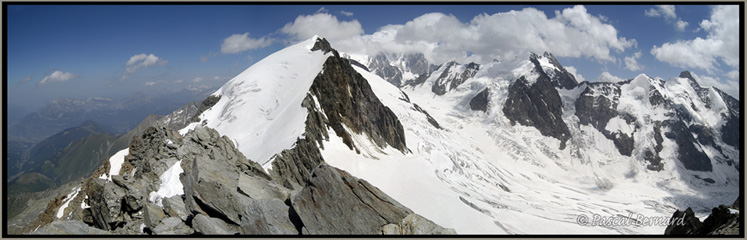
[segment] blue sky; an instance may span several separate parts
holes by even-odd
[[[7,23],[8,103],[34,109],[56,97],[126,97],[136,92],[157,93],[201,86],[217,87],[265,56],[290,44],[317,34],[327,37],[335,48],[344,52],[374,53],[382,50],[419,51],[428,50],[427,58],[437,63],[449,59],[481,62],[518,53],[522,50],[553,52],[564,66],[570,66],[587,81],[633,78],[641,73],[666,79],[678,76],[682,70],[690,70],[701,78],[701,84],[716,86],[738,97],[739,76],[738,59],[739,13],[735,8],[694,5],[663,6],[643,5],[614,6],[610,5],[523,5],[457,6],[423,5],[370,6],[360,5],[220,5],[216,6],[200,5],[103,5],[8,5]]]

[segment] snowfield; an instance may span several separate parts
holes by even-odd
[[[221,97],[219,102],[199,116],[205,123],[207,127],[213,128],[235,141],[239,150],[249,159],[266,166],[270,165],[270,158],[275,154],[285,149],[289,149],[304,132],[307,110],[300,105],[318,73],[322,70],[322,65],[328,56],[319,51],[311,51],[317,37],[308,40],[286,48],[270,55],[230,80],[212,95]],[[183,135],[200,123],[194,123],[179,131]]]
[[[564,106],[564,119],[574,137],[567,149],[559,150],[559,140],[541,135],[534,127],[512,126],[501,110],[510,84],[517,76],[533,76],[528,66],[514,60],[484,66],[476,76],[443,96],[437,96],[430,91],[435,79],[429,79],[422,86],[404,88],[412,103],[418,104],[437,120],[444,130],[440,130],[429,124],[423,114],[413,111],[410,103],[400,100],[401,91],[379,77],[355,67],[367,79],[380,100],[395,112],[405,128],[407,144],[413,154],[403,154],[391,148],[379,149],[363,136],[356,137],[356,145],[369,148],[358,155],[351,151],[338,139],[332,138],[322,153],[327,162],[368,181],[416,212],[445,227],[455,228],[458,233],[563,234],[662,234],[666,226],[631,225],[627,226],[591,226],[576,223],[580,216],[651,218],[669,219],[675,210],[692,207],[702,219],[710,213],[710,208],[722,204],[731,204],[737,196],[739,175],[735,168],[722,163],[714,163],[714,173],[695,172],[684,169],[676,158],[676,143],[666,137],[664,142],[665,150],[659,154],[664,160],[664,170],[660,172],[648,171],[644,159],[620,155],[613,142],[592,126],[580,125],[574,114],[574,101],[582,89],[560,90]],[[644,75],[636,77],[623,91],[619,111],[645,115],[646,125],[664,116],[660,109],[652,109],[647,97],[651,79]],[[466,102],[485,87],[491,87],[491,102],[486,113],[469,110]],[[636,123],[628,124],[622,119],[613,119],[606,128],[627,134],[633,133]],[[636,134],[636,144],[651,143],[651,126],[643,125]],[[718,184],[706,185],[692,175],[713,178]],[[541,61],[543,68],[553,66]]]

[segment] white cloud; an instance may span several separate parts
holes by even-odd
[[[709,34],[705,39],[699,37],[689,40],[681,40],[671,43],[665,43],[660,46],[654,46],[651,50],[651,54],[655,56],[659,61],[665,62],[677,67],[702,69],[711,72],[715,70],[719,60],[731,67],[736,69],[739,64],[739,8],[735,5],[719,6],[714,7],[709,20],[703,20],[699,26]]]
[[[145,85],[148,86],[152,86],[158,83],[154,81],[148,81],[150,82],[145,82]]]
[[[685,31],[685,29],[689,24],[688,22],[681,20],[683,19],[678,18],[675,12],[675,5],[658,5],[654,8],[650,8],[644,12],[646,16],[653,17],[663,17],[667,23],[673,24],[678,31]]]
[[[312,37],[316,35],[323,37],[331,41],[339,40],[359,36],[364,32],[361,25],[357,20],[345,21],[339,21],[336,17],[324,12],[319,12],[313,15],[302,15],[297,17],[294,22],[286,24],[281,30],[281,32],[288,34],[296,41],[304,40]]]
[[[340,14],[350,17],[354,15],[352,12],[344,11],[340,11]]]
[[[689,24],[689,23],[684,21],[680,19],[679,18],[675,25],[678,31],[685,31],[685,29]]]
[[[703,75],[699,75],[693,72],[690,72],[693,76],[700,85],[704,87],[715,87],[725,92],[738,100],[740,98],[739,93],[739,82],[737,79],[733,80],[723,80],[719,78]]]
[[[644,68],[636,61],[642,57],[642,53],[643,52],[639,51],[628,57],[624,57],[625,68],[631,71],[636,71],[641,70]]]
[[[200,81],[205,80],[201,77],[195,77],[192,81],[196,83],[198,82],[202,82]]]
[[[427,13],[401,25],[388,25],[369,35],[361,35],[363,31],[357,21],[341,22],[332,16],[325,14],[298,17],[295,22],[290,23],[283,28],[284,32],[291,33],[299,39],[305,39],[315,34],[336,40],[330,40],[334,47],[342,52],[374,55],[381,52],[423,53],[428,60],[435,63],[440,63],[451,60],[462,62],[487,62],[493,59],[503,59],[512,58],[527,51],[540,52],[548,51],[559,57],[587,57],[601,61],[618,62],[611,52],[623,52],[637,43],[634,39],[629,40],[619,36],[614,26],[605,23],[600,17],[589,14],[584,6],[577,6],[554,12],[556,17],[550,18],[543,12],[533,8],[527,8],[517,11],[478,15],[468,22],[462,22],[454,16],[440,13]]]
[[[234,34],[224,39],[223,43],[221,45],[221,52],[227,54],[231,54],[238,53],[249,50],[253,49],[262,48],[268,46],[272,43],[272,39],[264,37],[256,39],[254,38],[250,38],[248,32],[241,34]],[[207,60],[205,57],[205,61]]]
[[[606,72],[602,72],[598,78],[598,81],[605,82],[617,82],[624,81],[625,79],[615,76],[605,71]]]
[[[728,77],[730,79],[734,80],[738,80],[739,78],[740,72],[737,70],[733,70],[735,71],[731,71],[725,74],[724,75]]]
[[[571,66],[565,66],[564,68],[570,73],[576,77],[577,82],[581,82],[586,81],[584,77],[581,74],[577,73],[577,69],[575,67]]]
[[[674,19],[676,18],[675,7],[674,5],[658,5],[654,7],[656,8],[652,8],[645,11],[645,15],[651,17],[657,17],[662,16],[665,18],[670,19]]]
[[[178,79],[180,80],[175,80],[174,83],[182,83],[183,81],[183,79]]]
[[[138,54],[133,56],[129,59],[125,65],[129,67],[125,68],[128,73],[132,73],[136,72],[140,68],[145,68],[158,65],[162,65],[168,62],[162,59],[153,54]]]
[[[61,72],[63,71],[55,71],[49,75],[44,77],[38,84],[39,86],[44,85],[51,82],[62,82],[67,81],[76,77],[78,76],[76,74]]]

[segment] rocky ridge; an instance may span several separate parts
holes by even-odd
[[[298,139],[294,147],[276,155],[269,174],[257,163],[246,158],[228,137],[200,124],[182,136],[171,128],[161,125],[149,127],[131,141],[119,174],[110,174],[110,161],[105,162],[92,176],[86,179],[75,193],[58,200],[67,203],[51,205],[49,212],[62,212],[61,222],[52,218],[35,226],[54,226],[38,228],[32,234],[56,234],[60,233],[87,234],[92,232],[91,227],[110,233],[163,235],[178,234],[241,234],[256,235],[279,234],[442,234],[454,233],[414,213],[365,181],[354,177],[343,171],[325,164],[319,152],[324,140],[329,139],[328,128],[333,130],[353,151],[357,149],[349,134],[364,134],[381,147],[387,145],[402,151],[409,151],[405,145],[403,130],[396,116],[376,98],[366,80],[353,70],[350,61],[339,56],[324,39],[319,39],[312,50],[334,51],[325,64],[324,69],[317,77],[302,104],[309,111],[304,137]],[[198,108],[203,110],[218,100],[207,98]],[[328,94],[332,91],[345,94]]]

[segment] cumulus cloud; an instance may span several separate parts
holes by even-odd
[[[642,57],[642,53],[643,52],[639,51],[628,57],[624,57],[625,68],[631,71],[636,71],[641,70],[644,68],[636,61]]]
[[[675,7],[674,5],[657,5],[653,8],[651,8],[647,10],[645,10],[645,15],[651,17],[657,17],[662,16],[665,18],[673,19],[676,18]]]
[[[44,77],[38,84],[39,86],[44,85],[48,83],[55,82],[63,82],[78,77],[78,75],[70,73],[66,73],[61,71],[55,71],[49,75]]]
[[[724,75],[728,77],[730,79],[734,80],[738,80],[740,74],[738,70],[733,70],[735,71],[731,71],[725,74]]]
[[[598,78],[598,81],[605,82],[617,82],[624,81],[625,79],[615,76],[610,73],[605,71],[606,72],[602,72]]]
[[[699,75],[693,72],[690,72],[693,76],[700,85],[704,87],[715,87],[725,92],[738,100],[740,98],[739,93],[739,81],[735,79],[736,80],[723,80],[719,78],[705,75]]]
[[[272,43],[272,39],[268,39],[267,37],[257,38],[253,38],[249,37],[249,33],[247,32],[242,34],[234,34],[224,39],[223,43],[221,45],[221,52],[225,54],[232,54],[254,49],[261,48],[268,46]]]
[[[154,81],[148,81],[150,82],[145,82],[145,85],[148,86],[152,86],[158,83]]]
[[[675,12],[675,5],[656,5],[655,7],[644,11],[644,15],[651,17],[663,17],[667,23],[673,24],[678,31],[684,31],[689,24],[688,22],[681,20],[683,19],[678,18]]]
[[[668,63],[674,66],[686,68],[696,68],[705,70],[710,73],[717,69],[717,65],[719,65],[719,60],[729,66],[736,69],[739,64],[739,6],[733,5],[720,5],[714,7],[711,14],[710,19],[704,20],[700,23],[700,27],[708,33],[706,39],[698,37],[690,40],[679,40],[675,42],[665,43],[660,46],[654,46],[651,50],[651,54],[655,56],[657,60]]]
[[[478,15],[468,22],[462,22],[454,16],[441,13],[428,13],[400,25],[389,25],[382,27],[375,33],[363,35],[363,31],[358,21],[340,21],[328,14],[318,14],[307,16],[300,16],[293,22],[286,25],[281,31],[292,35],[298,40],[306,39],[316,34],[330,39],[335,48],[344,52],[374,55],[380,52],[415,53],[423,53],[429,61],[439,63],[454,60],[461,61],[487,62],[493,59],[508,59],[528,51],[541,52],[548,51],[559,57],[587,57],[601,61],[618,62],[611,52],[622,52],[636,45],[636,40],[618,36],[617,30],[611,25],[604,22],[600,17],[589,14],[584,6],[576,6],[555,12],[555,16],[551,18],[541,11],[533,8],[527,8],[517,11]]]
[[[192,81],[196,83],[198,82],[202,82],[200,81],[205,80],[201,77],[195,77]]]
[[[352,12],[344,11],[340,11],[340,14],[350,17],[354,15]]]
[[[680,19],[676,22],[676,26],[677,30],[681,31],[684,31],[685,29],[689,24],[689,23],[684,21]]]
[[[139,68],[145,68],[158,65],[162,65],[167,63],[167,61],[161,58],[160,58],[153,54],[138,54],[133,56],[127,61],[125,65],[127,66],[126,70],[128,73],[132,73],[136,72]]]
[[[361,25],[357,20],[345,21],[339,21],[336,17],[325,12],[317,12],[316,14],[310,15],[303,15],[299,16],[291,23],[286,24],[281,30],[281,32],[288,34],[296,41],[304,40],[312,37],[316,35],[326,38],[331,41],[360,36],[364,32]]]
[[[177,79],[179,80],[175,80],[174,83],[182,83],[183,81],[183,79]]]
[[[579,82],[581,82],[586,81],[584,77],[581,74],[577,73],[577,69],[575,67],[571,66],[565,66],[564,68],[570,73],[575,76],[576,80]]]

